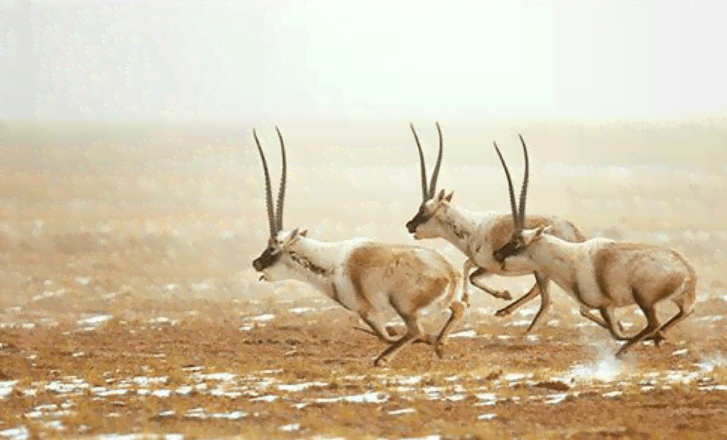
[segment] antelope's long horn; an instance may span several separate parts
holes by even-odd
[[[494,146],[502,164],[505,172],[508,184],[510,202],[514,225],[518,229],[519,225],[517,209],[514,193],[514,189],[509,171],[504,159],[495,141],[493,141]]]
[[[443,138],[440,126],[438,122],[435,123],[437,128],[439,139],[439,150],[438,154],[437,161],[434,168],[429,188],[429,197],[430,199],[434,197],[436,190],[436,186],[441,164],[443,152]]]
[[[278,231],[275,230],[275,224],[273,208],[272,194],[270,177],[268,168],[264,154],[259,140],[256,133],[255,129],[253,129],[253,133],[262,161],[264,173],[266,188],[266,195],[267,211],[270,231],[271,237],[275,236]]]
[[[529,180],[529,160],[527,148],[523,138],[521,134],[518,134],[523,148],[525,159],[525,168],[523,182],[520,194],[519,205],[519,227],[521,230],[524,226],[525,218],[525,212],[527,191]]]
[[[423,202],[425,202],[429,199],[428,194],[426,178],[426,168],[424,156],[423,151],[421,147],[419,139],[412,123],[409,123],[414,136],[418,150],[420,159],[421,176],[422,192],[423,198]]]
[[[278,135],[281,147],[282,163],[281,179],[279,189],[276,210],[276,224],[277,232],[283,229],[283,210],[287,177],[287,170],[286,155],[283,138],[280,131],[276,125],[276,130]]]

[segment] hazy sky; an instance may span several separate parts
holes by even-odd
[[[44,118],[94,118],[166,119],[189,118],[404,118],[597,116],[672,112],[707,113],[727,111],[727,61],[725,55],[727,3],[718,0],[690,1],[425,1],[262,1],[224,2],[135,2],[33,3],[24,9],[20,2],[3,2],[3,110],[5,118],[32,114]]]

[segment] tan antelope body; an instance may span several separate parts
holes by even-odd
[[[407,230],[417,239],[444,238],[467,256],[463,270],[465,279],[463,298],[465,302],[469,302],[467,279],[474,285],[497,298],[508,300],[513,299],[508,291],[497,291],[484,284],[484,279],[491,275],[497,275],[509,277],[533,274],[535,268],[527,261],[514,262],[505,268],[493,257],[493,253],[509,242],[513,232],[513,224],[510,214],[496,211],[472,212],[451,203],[453,191],[447,193],[443,190],[436,194],[436,184],[441,163],[443,147],[443,139],[438,122],[439,152],[428,190],[426,179],[426,169],[423,152],[416,132],[411,124],[420,158],[423,200],[418,212],[406,225]],[[572,242],[581,242],[585,240],[585,236],[579,227],[567,220],[555,216],[531,215],[526,218],[527,227],[537,227],[543,225],[551,225],[550,234]],[[536,297],[540,291],[535,283],[525,295],[496,312],[496,316],[506,316]],[[547,298],[543,298],[539,309],[525,333],[529,332],[541,318],[548,305]],[[475,268],[475,272],[470,275],[470,271]]]
[[[439,251],[410,245],[391,245],[363,238],[334,242],[325,242],[307,238],[307,230],[300,228],[290,231],[282,231],[282,213],[286,176],[285,150],[282,138],[278,130],[283,158],[283,169],[276,216],[273,211],[271,186],[266,161],[256,133],[252,130],[262,159],[266,182],[266,194],[271,236],[266,249],[253,263],[254,269],[262,274],[260,279],[272,282],[293,279],[307,283],[325,294],[345,308],[357,314],[371,329],[373,334],[390,345],[374,360],[374,365],[379,365],[393,358],[399,350],[409,343],[420,341],[433,345],[438,356],[442,357],[442,347],[453,327],[464,313],[465,306],[461,301],[462,293],[458,286],[463,277]],[[450,317],[436,336],[426,335],[420,323],[420,315],[426,308],[450,309]],[[385,314],[394,310],[406,324],[407,333],[398,338],[391,337],[385,327]]]
[[[653,244],[616,241],[604,238],[593,238],[580,243],[570,243],[548,233],[549,226],[543,225],[531,229],[523,225],[522,218],[525,208],[527,184],[527,172],[520,200],[519,213],[515,208],[514,191],[506,164],[495,143],[496,149],[506,173],[511,200],[513,233],[509,242],[495,252],[495,256],[505,268],[512,265],[533,264],[536,268],[536,279],[538,284],[542,284],[542,279],[551,279],[580,303],[582,314],[608,330],[615,339],[628,341],[615,354],[619,358],[634,344],[647,339],[653,339],[658,344],[665,339],[664,332],[691,314],[696,295],[697,276],[691,263],[679,252]],[[632,337],[624,336],[615,324],[614,309],[637,304],[648,320],[645,328]],[[680,311],[664,325],[660,325],[655,308],[656,304],[668,299],[677,305]],[[543,297],[548,297],[547,285],[541,288]],[[522,141],[527,170],[527,148]],[[593,310],[599,310],[601,317],[592,314]]]

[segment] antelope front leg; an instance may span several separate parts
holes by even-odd
[[[469,297],[468,280],[470,271],[476,266],[472,260],[468,258],[464,263],[463,272],[463,284],[462,289],[463,289],[462,301],[468,308],[470,304]]]
[[[507,300],[511,300],[512,296],[508,290],[497,291],[485,285],[480,278],[486,277],[489,273],[484,269],[478,267],[469,277],[469,281],[475,286],[484,291],[497,298]],[[464,276],[467,278],[467,275]]]
[[[507,316],[513,313],[514,311],[533,299],[540,293],[536,282],[527,293],[518,299],[499,310],[495,314],[496,316],[501,317]]]
[[[366,315],[360,315],[360,318],[367,324],[370,329],[368,329],[361,327],[354,327],[354,329],[374,336],[381,341],[390,344],[399,340],[394,336],[392,336],[393,329],[391,332],[380,322],[378,320]],[[424,343],[433,346],[437,344],[437,339],[432,335],[428,335],[424,334],[412,342],[415,343]]]
[[[536,279],[536,286],[540,292],[541,299],[541,303],[540,307],[528,328],[527,328],[523,334],[524,335],[528,334],[532,330],[536,324],[542,317],[546,311],[550,304],[549,291],[549,286],[550,282],[549,279],[544,277],[537,272],[533,272]]]
[[[397,341],[397,339],[390,336],[388,331],[381,322],[377,319],[363,313],[359,315],[362,320],[372,329],[370,330],[358,327],[353,327],[356,329],[373,335],[383,342],[391,344]]]

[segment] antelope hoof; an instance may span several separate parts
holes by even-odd
[[[512,300],[512,297],[509,291],[508,290],[504,290],[502,291],[497,291],[495,295],[495,297],[500,299],[507,300],[507,301]]]
[[[390,337],[394,337],[398,334],[397,333],[395,329],[395,326],[391,325],[389,325],[385,327],[385,329],[387,333]]]
[[[503,317],[508,316],[512,313],[511,309],[507,307],[500,309],[495,312],[495,315],[499,317]]]
[[[526,339],[527,337],[530,333],[532,329],[532,327],[528,327],[527,329],[520,334],[519,338],[522,340]]]
[[[378,367],[383,366],[387,364],[387,359],[384,357],[379,357],[375,359],[373,365],[375,366],[373,367]]]
[[[656,347],[661,347],[662,342],[663,343],[668,345],[671,342],[661,333],[657,333],[651,337],[647,338],[653,340]]]
[[[434,345],[434,349],[436,354],[439,359],[443,359],[444,358],[443,345],[442,343],[438,343]]]
[[[436,336],[432,335],[424,335],[415,340],[414,343],[424,343],[430,345],[436,345],[437,341]]]

